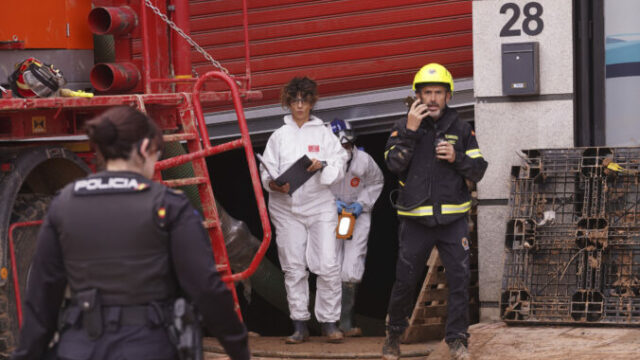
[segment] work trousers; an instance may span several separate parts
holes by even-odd
[[[63,330],[57,349],[57,359],[66,360],[136,360],[143,359],[166,360],[177,360],[178,356],[174,345],[170,341],[166,328],[161,325],[127,325],[121,326],[116,323],[110,325],[105,323],[103,335],[95,340],[90,339],[86,330],[78,323]],[[105,318],[109,318],[110,314],[105,314]]]
[[[310,319],[309,304],[309,286],[308,282],[309,270],[317,275],[316,284],[315,313],[316,319],[320,322],[337,322],[340,317],[342,292],[340,274],[340,264],[338,260],[338,248],[340,244],[336,238],[335,230],[337,223],[337,216],[333,202],[324,208],[319,207],[318,213],[312,216],[305,216],[290,214],[282,214],[276,211],[271,211],[271,218],[276,228],[276,239],[280,264],[284,273],[285,286],[291,319],[297,321],[305,321]]]
[[[408,319],[412,313],[415,297],[415,290],[422,275],[433,246],[437,247],[440,258],[444,266],[449,290],[447,320],[444,340],[449,341],[459,338],[467,339],[469,335],[467,331],[469,322],[469,295],[468,290],[470,278],[470,255],[468,235],[468,224],[465,216],[449,224],[428,227],[416,220],[400,218],[399,233],[399,250],[396,269],[396,278],[393,287],[388,308],[388,332],[401,335],[408,326]]]

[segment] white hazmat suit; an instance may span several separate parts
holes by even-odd
[[[318,321],[325,323],[339,321],[341,308],[341,286],[338,242],[335,236],[337,221],[334,197],[329,186],[343,177],[345,165],[348,155],[332,132],[324,126],[322,120],[313,116],[299,128],[290,115],[285,115],[284,125],[275,131],[267,142],[262,161],[277,176],[287,169],[303,155],[326,162],[326,166],[315,174],[291,195],[273,191],[269,187],[269,182],[273,180],[264,166],[260,169],[263,186],[269,193],[269,202],[268,207],[271,219],[275,226],[279,259],[284,273],[287,296],[291,319],[295,321],[305,321],[311,318],[308,308],[309,295],[308,276],[307,268],[318,276],[315,307],[315,316]]]
[[[361,203],[363,210],[356,220],[351,240],[339,240],[342,244],[339,249],[339,258],[341,265],[341,278],[343,282],[352,283],[359,283],[363,276],[367,250],[367,245],[371,219],[371,211],[382,190],[384,183],[383,173],[370,155],[354,146],[351,151],[352,158],[348,165],[344,178],[330,187],[337,200],[341,200],[348,205],[354,202]]]

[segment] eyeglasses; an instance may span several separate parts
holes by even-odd
[[[303,104],[310,103],[310,99],[305,97],[305,98],[298,97],[294,99],[290,99],[289,104],[291,104],[291,105],[300,103]]]

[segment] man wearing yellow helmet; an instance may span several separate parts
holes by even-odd
[[[414,77],[413,88],[417,97],[407,115],[395,123],[385,149],[385,161],[390,171],[399,176],[398,197],[394,204],[399,218],[399,248],[395,282],[391,293],[388,311],[387,338],[383,347],[383,359],[398,359],[400,355],[399,339],[407,327],[417,283],[434,245],[438,248],[440,257],[445,267],[449,292],[445,340],[449,346],[452,359],[468,359],[467,341],[469,336],[467,332],[469,320],[468,311],[469,297],[468,290],[470,274],[467,214],[471,207],[470,193],[465,180],[480,182],[488,165],[481,153],[470,125],[460,120],[456,111],[446,106],[451,98],[454,85],[450,72],[443,65],[432,63],[422,67]]]

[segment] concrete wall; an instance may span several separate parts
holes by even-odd
[[[572,0],[473,0],[474,79],[476,132],[482,153],[490,165],[484,178],[478,185],[478,196],[480,200],[478,219],[479,241],[479,267],[481,320],[494,320],[499,318],[498,304],[501,292],[506,222],[509,214],[510,168],[521,163],[515,151],[524,149],[537,148],[570,147],[574,145],[573,46],[573,11]],[[540,94],[533,96],[509,97],[502,94],[501,43],[539,42],[539,64]],[[543,24],[542,31],[536,35],[528,35],[522,30],[527,17],[524,10],[531,3],[538,3],[543,10],[539,17]],[[500,36],[501,31],[513,16],[513,10],[500,11],[508,3],[513,3],[520,9],[520,15],[510,29],[521,31],[519,36]],[[535,23],[529,21],[529,29],[535,29]],[[529,17],[536,14],[534,10],[529,10]]]

